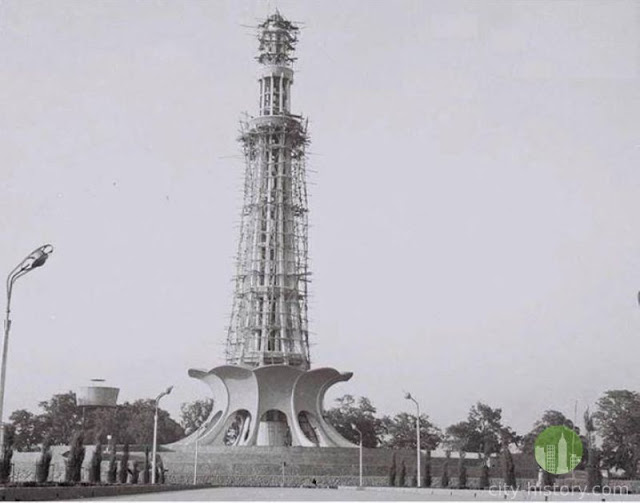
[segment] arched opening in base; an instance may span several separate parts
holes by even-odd
[[[276,409],[272,409],[264,413],[260,419],[258,427],[257,445],[272,446],[291,446],[291,431],[287,420],[287,416],[281,411]]]
[[[251,414],[246,410],[242,409],[235,412],[233,419],[224,435],[223,444],[231,446],[236,445],[240,445],[247,440],[251,423]]]
[[[315,420],[311,414],[306,411],[301,411],[298,415],[298,421],[300,428],[307,439],[317,446],[319,445],[319,439],[316,430]]]

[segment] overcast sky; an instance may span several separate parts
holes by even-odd
[[[331,2],[243,1],[63,1],[0,0],[0,267],[4,276],[33,248],[50,241],[56,251],[46,266],[20,279],[15,288],[5,410],[36,407],[37,402],[100,378],[121,387],[121,401],[153,397],[172,383],[176,390],[162,402],[175,415],[180,403],[208,396],[208,387],[187,376],[187,369],[221,365],[230,309],[244,165],[237,140],[240,113],[257,111],[256,38],[251,28],[277,6],[286,17],[302,23],[291,109],[310,117],[310,245],[313,295],[310,305],[313,365],[355,372],[351,381],[335,386],[327,401],[346,393],[368,396],[383,414],[413,409],[402,390],[411,391],[434,421],[442,427],[463,419],[478,399],[502,409],[507,423],[524,433],[546,408],[558,409],[572,416],[576,399],[579,415],[607,389],[640,389],[640,312],[635,295],[640,287],[640,3],[631,1],[349,1]]]

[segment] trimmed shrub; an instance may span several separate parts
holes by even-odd
[[[101,483],[101,475],[102,453],[102,445],[98,437],[96,444],[95,449],[92,456],[90,464],[89,475],[89,482],[94,483]]]
[[[432,483],[431,464],[431,454],[430,450],[426,450],[425,463],[423,483],[424,487],[431,487]]]
[[[449,473],[450,451],[446,451],[446,458],[443,465],[443,473],[441,479],[441,487],[445,488],[449,486],[450,480]]]
[[[406,482],[405,483],[406,475],[406,465],[404,460],[402,460],[402,462],[400,472],[398,479],[398,486],[400,487],[404,487]]]
[[[145,445],[145,456],[142,473],[142,483],[145,484],[149,484],[150,482],[150,468],[149,451],[149,447]]]
[[[129,470],[130,476],[130,483],[133,484],[138,484],[140,469],[139,462],[137,461],[133,461],[132,466],[133,467]]]
[[[15,434],[13,427],[9,425],[4,425],[4,443],[0,457],[0,483],[3,484],[10,482],[12,465],[13,449]]]
[[[488,461],[485,457],[482,463],[480,476],[479,481],[479,489],[487,489],[490,484],[490,479]]]
[[[157,481],[161,484],[165,484],[165,475],[167,470],[165,470],[162,459],[158,454],[157,466],[158,468],[158,476]]]
[[[52,454],[50,448],[50,439],[46,437],[42,444],[40,457],[36,463],[36,473],[35,475],[36,483],[41,484],[45,483],[49,477],[50,467],[52,459]]]
[[[117,477],[117,456],[115,440],[114,441],[113,437],[109,443],[110,455],[108,467],[107,472],[107,482],[111,484],[116,483]]]
[[[504,482],[507,487],[512,488],[516,488],[517,483],[515,469],[515,464],[512,456],[508,448],[508,444],[503,444],[503,472]]]
[[[465,451],[460,451],[459,463],[458,478],[458,488],[463,489],[467,487],[467,468],[465,462]]]
[[[126,484],[128,479],[129,470],[128,466],[129,462],[129,444],[125,443],[123,448],[123,452],[122,457],[119,464],[118,478],[118,482],[122,484]]]
[[[394,452],[392,456],[392,459],[388,475],[388,485],[392,487],[396,485],[396,476],[397,468],[396,453]]]
[[[73,436],[71,441],[65,468],[65,482],[76,483],[81,482],[82,474],[82,466],[85,455],[85,448],[83,444],[84,439],[83,432],[77,431]]]

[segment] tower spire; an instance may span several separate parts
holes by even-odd
[[[277,11],[259,25],[257,60],[261,66],[259,81],[259,113],[242,125],[241,142],[246,160],[244,201],[238,254],[235,293],[227,344],[227,363],[253,366],[284,364],[306,369],[310,365],[307,320],[307,283],[308,278],[307,209],[305,158],[305,147],[308,141],[305,124],[301,117],[290,114],[290,91],[293,81],[292,63],[298,28]]]

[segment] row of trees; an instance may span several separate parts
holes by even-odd
[[[84,412],[77,406],[75,393],[70,392],[54,395],[51,399],[39,403],[40,413],[34,413],[24,409],[14,411],[9,418],[9,423],[13,426],[15,433],[14,447],[19,451],[34,451],[46,441],[53,445],[63,445],[68,443],[76,431],[82,431],[85,438],[95,439],[103,444],[107,442],[107,434],[115,435],[121,444],[151,444],[153,433],[152,427],[155,409],[154,399],[137,400],[132,403],[128,402],[113,408],[88,409]],[[185,436],[185,429],[181,424],[173,420],[167,411],[158,409],[158,443],[171,443]]]
[[[586,459],[589,465],[623,472],[626,477],[637,477],[640,458],[640,394],[626,390],[613,390],[605,393],[597,402],[597,410],[592,414],[586,410],[582,429],[559,411],[547,410],[528,433],[520,435],[503,422],[501,409],[479,402],[471,407],[466,419],[442,429],[433,424],[427,415],[421,415],[421,440],[423,449],[430,451],[440,447],[450,451],[478,453],[480,459],[487,459],[513,445],[531,454],[536,436],[548,426],[565,425],[579,433],[586,448]],[[152,441],[152,428],[155,405],[152,399],[127,402],[115,408],[87,410],[84,419],[81,409],[77,407],[75,393],[57,394],[39,404],[40,411],[35,413],[22,409],[13,412],[9,419],[14,431],[14,447],[21,451],[36,450],[45,443],[56,444],[68,444],[74,431],[82,431],[85,436],[105,444],[108,433],[117,436],[120,443],[150,445]],[[404,412],[391,416],[379,416],[375,407],[368,398],[345,395],[335,401],[335,405],[325,411],[326,419],[346,438],[354,443],[360,442],[356,427],[362,432],[364,447],[416,448],[415,415]],[[194,431],[205,421],[212,409],[212,400],[200,400],[182,405],[179,421],[173,420],[167,411],[159,409],[158,440],[161,444],[173,442]]]
[[[102,480],[102,466],[104,453],[99,434],[95,440],[95,444],[89,464],[88,475],[88,482],[98,484],[102,482],[113,483],[129,483],[136,484],[140,482],[147,484],[151,481],[151,462],[149,456],[149,446],[144,447],[144,461],[130,460],[130,444],[125,443],[122,452],[119,456],[115,440],[112,436],[105,452],[109,456],[106,474],[106,480]],[[82,481],[82,470],[86,452],[84,444],[84,435],[82,431],[77,431],[72,435],[65,461],[64,481],[70,483],[78,483]],[[5,428],[5,441],[0,457],[0,484],[5,484],[10,481],[11,475],[13,451],[16,438],[14,427],[10,425]],[[40,456],[36,462],[35,481],[40,484],[47,482],[50,476],[50,469],[52,460],[51,443],[47,437],[40,446]],[[157,456],[156,470],[157,474],[156,479],[159,483],[164,483],[165,473],[161,457]]]
[[[420,415],[422,449],[431,450],[440,447],[447,451],[456,451],[460,453],[476,453],[483,462],[483,476],[488,477],[488,461],[491,456],[506,452],[510,446],[515,446],[523,452],[533,454],[535,438],[549,426],[564,425],[578,433],[582,440],[584,448],[583,460],[579,468],[587,469],[589,480],[597,481],[601,469],[615,471],[628,478],[637,478],[640,459],[640,393],[628,390],[612,390],[604,393],[597,403],[595,412],[585,411],[582,418],[583,422],[582,428],[558,410],[548,410],[535,422],[531,431],[520,435],[503,422],[501,409],[479,402],[471,407],[466,419],[442,429],[433,424],[427,415]],[[380,417],[371,401],[365,397],[355,398],[348,394],[336,400],[336,406],[326,411],[326,417],[343,436],[354,443],[360,442],[356,427],[363,433],[363,443],[364,447],[416,448],[415,415],[404,413]]]

